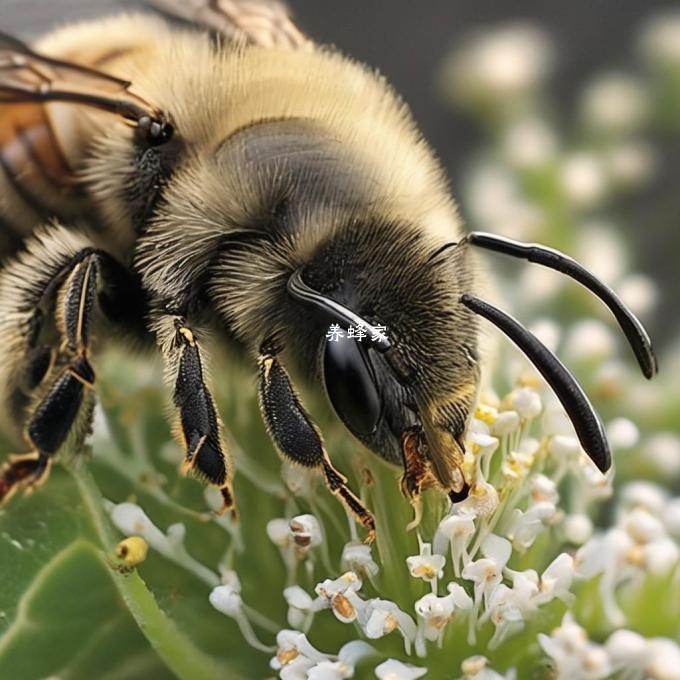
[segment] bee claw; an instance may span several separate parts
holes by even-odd
[[[411,531],[419,526],[422,520],[423,515],[422,510],[422,503],[420,495],[410,497],[409,500],[414,512],[414,518],[406,527],[406,531]]]

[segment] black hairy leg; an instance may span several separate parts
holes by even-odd
[[[68,232],[59,226],[39,234],[16,260],[5,267],[0,278],[0,347],[5,359],[3,393],[6,408],[22,423],[24,440],[31,453],[11,456],[0,472],[0,503],[18,491],[32,489],[46,480],[53,459],[69,440],[81,444],[90,429],[95,400],[94,389],[95,374],[89,359],[91,329],[98,300],[105,301],[103,308],[115,308],[115,297],[135,289],[131,275],[107,253],[93,247],[85,237]]]
[[[278,451],[284,459],[307,468],[318,469],[322,474],[327,487],[334,495],[338,496],[349,511],[368,531],[366,542],[373,542],[375,535],[375,524],[373,516],[363,505],[359,499],[347,486],[347,479],[334,468],[325,449],[320,432],[303,407],[285,370],[277,359],[276,355],[262,347],[259,359],[259,402],[263,418],[268,431]]]
[[[192,473],[200,479],[219,488],[223,501],[222,512],[229,510],[235,518],[236,512],[231,483],[232,467],[223,436],[223,427],[206,380],[203,354],[199,345],[197,331],[190,328],[182,315],[159,315],[153,323],[166,366],[166,378],[172,389],[176,421],[173,429],[185,452],[185,458],[182,467],[183,473]]]

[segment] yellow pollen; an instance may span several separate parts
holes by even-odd
[[[134,567],[142,562],[146,559],[148,551],[148,544],[142,537],[136,536],[131,536],[118,543],[115,550],[115,554],[119,559],[123,560],[126,565],[130,567]]]
[[[626,553],[626,561],[632,565],[641,567],[645,565],[645,558],[643,549],[639,546],[634,546]]]
[[[494,408],[483,404],[479,404],[475,412],[475,418],[485,423],[490,425],[494,423],[497,419],[498,415],[498,411]]]
[[[413,575],[420,578],[431,579],[435,578],[437,573],[432,566],[427,564],[424,564],[417,567],[413,570]]]
[[[299,656],[299,651],[295,648],[289,648],[280,650],[277,655],[277,660],[284,666],[290,663]]]
[[[392,614],[388,614],[385,620],[384,628],[384,632],[387,634],[393,631],[398,628],[398,622],[396,618]]]
[[[331,599],[331,606],[340,616],[346,619],[353,619],[356,615],[356,611],[350,602],[344,595],[337,593]]]

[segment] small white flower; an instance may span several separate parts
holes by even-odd
[[[299,586],[293,585],[284,589],[283,595],[288,605],[287,620],[289,625],[294,628],[305,630],[314,612],[318,611],[320,607],[320,603],[312,598],[308,593]]]
[[[452,582],[447,587],[449,594],[443,597],[439,597],[433,593],[429,593],[416,601],[415,608],[419,622],[416,637],[416,651],[419,656],[425,656],[426,652],[425,645],[425,640],[436,641],[441,644],[445,627],[452,619],[457,609],[470,610],[473,605],[473,601],[461,586]]]
[[[495,649],[505,639],[510,632],[520,630],[524,625],[523,613],[520,607],[516,592],[501,582],[492,592],[489,598],[485,614],[481,617],[480,622],[490,619],[495,627],[495,632],[489,643],[489,649]],[[527,579],[525,585],[531,583]]]
[[[608,423],[606,430],[611,446],[614,450],[629,449],[635,446],[639,439],[639,431],[637,427],[633,422],[626,418],[617,418]]]
[[[552,658],[555,666],[557,680],[570,680],[575,677],[584,680],[603,680],[611,674],[611,667],[609,658],[604,648],[589,641],[585,630],[575,623],[570,613],[567,611],[560,627],[553,631],[551,635],[539,634],[538,640],[545,653]]]
[[[366,604],[357,593],[361,588],[362,582],[355,572],[348,571],[336,580],[327,579],[315,586],[315,591],[319,597],[324,599],[326,606],[330,607],[337,619],[344,623],[355,621],[359,616]]]
[[[631,482],[626,484],[620,492],[619,509],[628,511],[638,508],[645,510],[653,515],[657,516],[661,515],[668,502],[668,492],[662,487],[652,482],[639,480]]]
[[[511,395],[511,402],[514,409],[523,420],[531,420],[536,417],[541,413],[543,406],[540,396],[535,390],[525,387],[514,391]]]
[[[290,531],[294,542],[297,547],[304,550],[317,546],[322,543],[323,537],[322,531],[318,521],[313,515],[309,514],[293,517],[289,523]]]
[[[677,565],[680,558],[680,549],[672,539],[667,537],[662,537],[648,543],[644,548],[644,561],[646,569],[649,573],[663,575],[667,573]]]
[[[355,572],[362,577],[373,577],[378,573],[379,569],[378,565],[373,559],[371,553],[371,546],[362,543],[350,542],[344,546],[341,558],[341,565],[342,569]]]
[[[664,508],[661,514],[662,519],[666,528],[667,532],[677,540],[680,541],[680,497],[676,497],[668,502]]]
[[[375,674],[379,680],[416,680],[422,677],[427,673],[427,669],[405,664],[400,661],[393,659],[389,659],[379,664],[375,669]]]
[[[416,625],[412,617],[405,613],[392,601],[375,598],[367,602],[363,614],[362,628],[369,639],[378,639],[396,630],[402,634],[408,651],[411,642],[415,641],[416,631]]]
[[[555,504],[545,501],[533,503],[525,512],[515,507],[511,516],[510,521],[504,533],[512,541],[512,545],[520,552],[527,550],[534,542],[539,533],[556,517],[557,511]]]
[[[620,629],[611,634],[604,645],[610,659],[614,671],[624,670],[635,677],[642,677],[650,655],[650,651],[647,640],[642,636],[630,630]]]
[[[590,518],[586,515],[582,513],[577,513],[566,517],[562,525],[562,529],[566,540],[571,543],[578,546],[583,545],[587,540],[591,538],[593,531],[593,524]]]
[[[461,559],[467,562],[467,547],[475,531],[475,514],[462,508],[457,508],[440,522],[434,536],[433,547],[435,554],[444,554],[450,548],[452,565],[455,575],[459,575]]]
[[[548,447],[548,451],[555,461],[568,464],[569,462],[578,460],[581,453],[581,447],[579,441],[574,436],[556,435],[551,438]]]
[[[482,548],[483,558],[468,563],[463,570],[462,574],[463,578],[473,581],[475,585],[475,604],[479,603],[484,596],[485,600],[501,581],[503,571],[510,557],[512,549],[509,541],[497,535],[491,534],[483,541]]]
[[[560,553],[544,571],[540,578],[539,591],[535,597],[534,602],[540,605],[551,601],[556,597],[569,605],[574,597],[570,590],[575,573],[574,560],[568,553]]]
[[[419,556],[410,556],[406,558],[407,565],[410,573],[414,578],[419,578],[427,582],[433,582],[437,579],[443,577],[443,570],[446,560],[444,556],[437,554],[432,555],[431,544],[427,543],[422,543]]]
[[[478,480],[472,487],[467,498],[453,506],[455,512],[462,514],[468,514],[483,517],[488,517],[495,511],[499,503],[498,493],[493,485],[483,480]]]
[[[234,618],[241,612],[242,606],[242,601],[240,593],[240,585],[229,584],[215,587],[211,592],[209,596],[209,600],[212,606],[219,611],[227,616]]]
[[[649,660],[645,670],[650,680],[680,680],[680,646],[675,642],[666,638],[655,638],[648,640]]]
[[[307,680],[342,680],[353,677],[354,671],[353,667],[340,661],[333,661],[327,660],[319,663],[309,669],[306,676]]]
[[[276,518],[267,522],[266,531],[269,538],[274,544],[280,547],[284,547],[290,544],[291,539],[291,535],[288,521],[282,518]]]
[[[542,474],[534,474],[530,479],[530,494],[532,503],[546,502],[555,505],[559,502],[559,496],[556,484],[553,480]]]
[[[469,657],[462,662],[461,669],[464,674],[462,680],[515,680],[516,676],[516,672],[513,668],[504,675],[498,673],[488,667],[488,659],[480,655]]]
[[[520,425],[520,418],[518,412],[511,410],[507,410],[499,413],[497,418],[491,427],[492,434],[498,437],[504,437],[518,430]]]
[[[127,536],[136,535],[140,536],[145,539],[150,546],[162,554],[168,554],[172,549],[167,537],[159,528],[155,526],[140,506],[133,503],[125,502],[114,506],[111,512],[111,517],[113,522],[120,531]]]

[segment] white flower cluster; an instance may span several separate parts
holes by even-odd
[[[575,561],[577,575],[583,578],[600,576],[599,587],[605,614],[612,625],[619,626],[624,625],[626,618],[615,600],[615,591],[625,583],[639,584],[648,575],[666,575],[680,564],[680,549],[677,542],[680,526],[680,497],[672,500],[664,489],[650,483],[634,482],[624,488],[619,506],[619,517],[615,525],[604,532],[597,533],[577,551]]]
[[[135,503],[110,504],[112,520],[125,535],[141,535],[158,553],[195,573],[213,588],[208,599],[214,608],[235,621],[248,645],[271,656],[271,666],[283,680],[336,680],[353,677],[358,664],[373,658],[377,678],[404,680],[422,677],[428,669],[386,657],[370,644],[394,632],[402,638],[405,655],[426,659],[431,646],[443,648],[448,631],[473,649],[482,630],[493,626],[493,633],[485,648],[493,652],[510,636],[521,632],[542,607],[556,600],[572,605],[574,579],[598,576],[605,616],[614,627],[626,623],[613,595],[622,584],[670,572],[680,561],[680,501],[652,483],[635,482],[622,489],[616,525],[595,535],[587,513],[591,502],[611,497],[611,480],[602,476],[584,454],[562,410],[546,406],[534,376],[525,375],[522,384],[501,399],[489,393],[479,403],[469,429],[463,466],[471,493],[440,520],[429,543],[418,534],[419,554],[404,556],[403,572],[429,589],[407,608],[381,594],[381,568],[371,546],[350,539],[342,549],[340,577],[318,579],[317,569],[333,574],[324,528],[317,515],[307,514],[269,520],[266,533],[288,567],[288,584],[283,591],[289,628],[283,629],[244,602],[238,573],[224,568],[218,575],[192,559],[183,547],[183,525],[173,525],[164,534]],[[675,678],[668,672],[680,652],[669,639],[646,639],[629,631],[618,631],[603,646],[595,643],[567,616],[553,635],[539,635],[540,646],[552,660],[559,678],[601,678],[624,669],[624,678]],[[343,645],[337,653],[320,652],[306,637],[323,611],[330,611],[337,621],[353,626],[362,638]],[[551,543],[573,545],[575,557],[565,551],[539,562],[543,569],[513,569],[510,565],[533,547],[544,532],[552,532]],[[486,657],[472,655],[461,666],[463,680],[515,680],[513,668],[504,676],[489,667]],[[255,627],[276,635],[276,646],[267,645],[255,631]],[[569,497],[561,500],[559,489],[568,477]],[[297,580],[302,577],[316,586],[305,589]]]
[[[560,626],[549,635],[538,634],[539,642],[544,651],[551,659],[556,672],[555,680],[570,680],[574,678],[581,680],[603,680],[613,675],[628,680],[680,680],[680,646],[675,642],[667,638],[646,638],[630,630],[620,629],[611,634],[603,645],[590,641],[586,631],[574,621],[573,616],[567,611]]]

